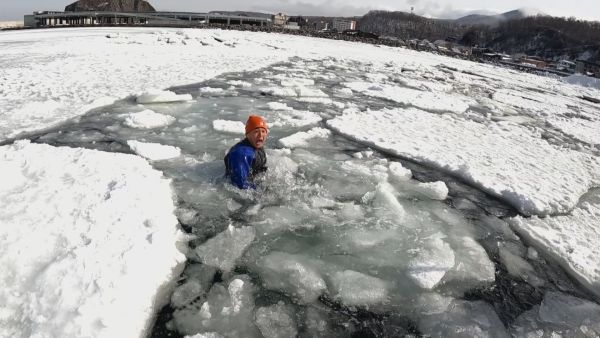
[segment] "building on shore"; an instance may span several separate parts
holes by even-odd
[[[342,32],[348,30],[356,30],[357,24],[356,20],[340,19],[334,19],[331,28],[337,30],[338,32]]]
[[[237,15],[228,15],[217,13],[170,12],[105,12],[101,11],[67,12],[42,11],[40,12],[35,12],[31,15],[24,15],[24,26],[31,28],[64,27],[77,26],[109,26],[130,25],[134,26],[138,25],[159,26],[186,27],[192,27],[212,24],[268,26],[272,25],[272,19],[264,17],[253,17]]]
[[[600,78],[600,64],[583,60],[577,60],[576,63],[576,72],[585,75],[592,76],[598,78]]]
[[[278,14],[273,15],[272,21],[274,26],[279,26],[281,27],[286,25],[288,20],[288,16],[282,13],[278,13]]]

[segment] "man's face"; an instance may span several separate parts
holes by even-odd
[[[258,149],[263,147],[268,135],[268,131],[266,129],[262,128],[257,128],[246,134],[246,137],[249,141],[253,147]]]

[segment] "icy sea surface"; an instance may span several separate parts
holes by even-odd
[[[460,95],[474,99],[452,100],[454,96],[396,99],[434,85],[436,91],[455,94],[456,88],[406,69],[404,77],[386,79],[402,92],[384,94],[387,89],[363,84],[381,81],[382,73],[372,71],[368,65],[349,62],[297,59],[251,73],[229,73],[202,83],[131,98],[95,110],[64,125],[32,137],[32,142],[140,154],[173,181],[179,223],[189,235],[188,263],[167,306],[160,313],[151,336],[246,337],[387,337],[410,336],[456,337],[549,337],[554,334],[592,337],[600,334],[600,306],[559,268],[520,240],[504,220],[518,213],[512,207],[442,172],[373,150],[329,130],[326,122],[348,110],[418,109],[435,114],[487,113],[476,98],[481,94],[463,88]],[[226,151],[243,137],[243,123],[249,114],[265,115],[271,128],[267,145],[269,169],[256,192],[240,191],[225,183],[223,157]],[[439,66],[441,73],[454,72]]]

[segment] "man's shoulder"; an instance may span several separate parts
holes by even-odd
[[[230,149],[229,154],[235,156],[243,156],[254,155],[255,151],[253,147],[245,141],[240,141],[242,142],[239,142]]]

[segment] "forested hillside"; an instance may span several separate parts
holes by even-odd
[[[523,53],[550,58],[567,57],[571,59],[584,59],[596,62],[600,60],[600,22],[593,22],[578,20],[571,18],[562,18],[546,16],[532,16],[503,21],[494,26],[461,24],[461,21],[430,19],[415,15],[401,12],[370,11],[360,21],[358,26],[361,30],[378,34],[394,36],[404,39],[418,38],[433,41],[439,39],[455,39],[465,45],[487,47],[508,53]]]

